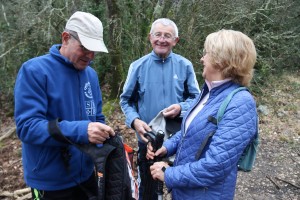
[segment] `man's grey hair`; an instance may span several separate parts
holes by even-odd
[[[171,20],[167,18],[160,18],[156,20],[152,23],[152,24],[150,32],[150,34],[152,34],[154,30],[156,24],[159,23],[164,25],[165,26],[172,26],[174,30],[174,33],[175,37],[178,37],[178,29],[176,24]]]

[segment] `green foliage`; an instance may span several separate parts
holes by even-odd
[[[104,105],[103,104],[103,109],[102,111],[105,117],[106,116],[111,116],[116,109],[117,108],[119,107],[119,101],[118,99],[114,99],[112,100],[106,101]]]
[[[200,58],[206,36],[210,33],[224,28],[238,30],[250,36],[256,45],[258,57],[255,67],[255,75],[252,86],[257,88],[267,80],[269,74],[285,70],[299,69],[300,57],[300,0],[279,0],[275,1],[267,0],[253,0],[236,2],[235,0],[189,0],[136,0],[116,1],[119,13],[116,18],[109,18],[107,1],[91,0],[67,0],[63,1],[57,0],[44,0],[16,1],[1,1],[0,30],[0,110],[9,105],[11,110],[13,99],[13,87],[16,74],[23,62],[31,58],[47,53],[50,46],[61,41],[60,35],[65,25],[66,21],[73,12],[79,10],[93,13],[102,21],[104,28],[104,37],[105,43],[108,47],[117,46],[121,49],[119,53],[121,63],[113,63],[114,52],[109,49],[110,53],[106,54],[101,53],[96,56],[93,66],[98,72],[101,84],[109,83],[113,76],[111,66],[116,65],[121,66],[120,76],[123,84],[126,77],[129,66],[131,62],[148,53],[152,50],[148,38],[151,24],[156,18],[167,17],[175,21],[179,29],[180,41],[173,50],[191,60],[194,66],[199,83],[203,82],[201,75],[202,69]],[[110,25],[116,22],[119,27],[117,32],[111,33]]]

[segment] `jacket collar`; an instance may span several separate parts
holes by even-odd
[[[56,44],[52,46],[49,51],[50,51],[50,53],[54,58],[60,62],[64,63],[66,66],[74,68],[73,64],[65,57],[62,55],[60,53],[59,49],[60,49],[62,45],[60,44]]]
[[[210,92],[210,95],[208,101],[224,91],[230,88],[234,88],[234,89],[240,86],[231,80],[228,81],[224,83],[214,87],[209,90],[207,83],[204,83],[202,88],[201,91],[200,95],[198,96],[197,100],[195,100],[193,104],[189,110],[185,115],[183,120],[183,124],[185,124],[186,120],[187,117],[196,106],[207,93]],[[183,125],[183,130],[185,129],[185,125]],[[224,92],[224,95],[228,94],[226,93],[228,92]]]
[[[152,57],[155,61],[166,62],[170,60],[172,56],[173,52],[171,51],[169,55],[168,54],[167,58],[160,58],[152,49],[151,55]]]
[[[209,91],[210,93],[210,97],[216,96],[228,88],[229,88],[233,85],[236,85],[235,88],[239,87],[239,85],[235,83],[231,80],[230,79],[225,81],[219,82],[220,81],[212,83],[209,86],[208,82],[205,82],[202,88],[200,96],[197,102],[201,100]]]
[[[209,82],[208,80],[205,80],[205,82],[209,90],[209,91],[214,88],[220,86],[225,83],[230,81],[231,79],[228,78],[223,80],[217,81],[213,81]]]

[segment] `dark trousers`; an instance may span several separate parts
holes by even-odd
[[[149,162],[146,158],[147,149],[147,145],[145,143],[139,142],[138,143],[138,148],[139,146],[138,155],[138,159],[139,175],[141,179],[141,181],[139,189],[139,200],[147,199],[156,200],[157,200],[158,196],[157,197],[156,190],[157,186],[156,181],[153,181],[152,176],[151,177],[149,166],[150,168]],[[149,188],[149,184],[151,185],[151,188]],[[150,184],[150,181],[148,180],[152,180]],[[145,196],[146,194],[147,196],[147,197]],[[151,196],[151,197],[149,196],[150,194]],[[144,194],[144,199],[143,197]]]
[[[33,188],[31,188],[32,196],[32,200],[96,200],[97,198],[97,183],[95,175],[94,176],[94,172],[91,177],[86,181],[82,183],[79,185],[69,188],[61,190],[51,191],[38,190]]]

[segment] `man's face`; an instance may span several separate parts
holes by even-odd
[[[177,37],[175,37],[174,30],[173,26],[169,25],[170,26],[164,26],[163,24],[159,23],[157,23],[154,28],[153,33],[149,34],[149,39],[151,43],[152,47],[154,51],[158,56],[162,58],[166,58],[169,54],[174,46],[176,45],[179,40],[179,38]]]
[[[61,54],[70,60],[70,62],[72,62],[74,66],[77,70],[84,70],[94,58],[95,54],[95,52],[85,49],[83,45],[80,42],[77,36],[74,35],[66,32],[64,32],[63,35],[63,46],[61,50]]]

